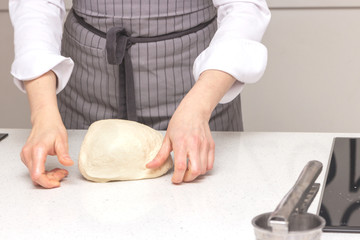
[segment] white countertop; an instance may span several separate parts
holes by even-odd
[[[192,183],[177,185],[171,183],[171,173],[156,179],[120,182],[100,183],[90,182],[82,178],[76,164],[68,169],[70,174],[62,183],[60,188],[50,190],[34,187],[31,182],[26,168],[20,160],[19,153],[31,130],[9,129],[0,129],[0,132],[6,132],[10,135],[0,143],[0,239],[154,239],[255,239],[251,222],[252,218],[261,213],[272,211],[295,182],[306,163],[311,160],[319,160],[325,165],[317,182],[323,183],[326,170],[333,137],[344,136],[360,137],[360,134],[306,133],[261,133],[253,132],[231,133],[214,132],[213,136],[216,144],[216,157],[214,169],[206,176]],[[86,132],[81,130],[69,130],[70,157],[76,162],[82,140]],[[359,234],[322,233],[322,240],[335,239],[359,239]],[[49,158],[47,165],[49,169],[61,166],[55,158]],[[308,211],[315,213],[319,203],[319,193]]]

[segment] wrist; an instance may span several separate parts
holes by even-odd
[[[51,70],[43,75],[36,79],[24,82],[25,87],[27,94],[30,106],[31,114],[31,121],[33,125],[37,122],[46,123],[43,121],[52,120],[56,120],[61,119],[57,104],[56,93],[56,76]]]
[[[202,100],[197,98],[198,97],[192,97],[195,96],[190,94],[186,95],[177,108],[175,114],[177,113],[181,115],[186,115],[192,119],[196,119],[200,121],[208,122],[210,119],[213,108],[208,104],[204,103]]]
[[[179,107],[184,104],[188,109],[192,109],[195,113],[207,118],[210,119],[211,114],[214,109],[222,98],[235,82],[237,80],[229,74],[218,70],[207,70],[202,73],[197,81],[193,87],[189,92],[184,98]]]
[[[44,106],[40,107],[31,111],[31,123],[33,126],[36,125],[40,125],[62,121],[60,113],[57,106],[53,107],[54,106]]]

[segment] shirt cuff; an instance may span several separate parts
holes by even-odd
[[[232,40],[226,39],[228,44],[212,44],[199,55],[194,62],[193,73],[196,82],[199,78],[200,74],[206,70],[210,69],[223,71],[231,75],[237,80],[220,101],[219,103],[227,103],[233,100],[242,90],[245,83],[255,83],[261,78],[265,70],[267,62],[267,50],[264,45],[256,41],[246,39],[236,40]]]
[[[41,76],[51,70],[56,74],[57,78],[57,85],[56,94],[63,90],[70,78],[74,65],[74,63],[71,58],[67,58],[60,55],[54,54],[47,54],[29,53],[28,55],[17,59],[13,62],[11,69],[11,73],[15,84],[22,92],[26,92],[23,81],[33,80]]]

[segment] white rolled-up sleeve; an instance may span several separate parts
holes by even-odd
[[[63,28],[63,21],[66,14],[64,1],[60,0],[9,0],[9,10],[10,16],[14,29],[14,40],[15,58],[11,67],[11,73],[13,76],[15,85],[21,90],[25,92],[23,81],[33,80],[51,70],[57,75],[57,93],[61,91],[66,85],[70,77],[74,64],[70,58],[63,57],[60,53]]]
[[[227,103],[234,99],[241,91],[245,83],[253,83],[259,80],[262,76],[265,70],[267,62],[267,48],[260,42],[267,27],[270,20],[271,15],[265,0],[213,0],[214,5],[217,9],[217,22],[218,28],[208,47],[197,57],[194,63],[193,70],[195,80],[197,80],[202,72],[210,69],[223,71],[238,79],[221,100],[220,103]]]

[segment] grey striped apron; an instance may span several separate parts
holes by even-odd
[[[95,0],[74,0],[73,5],[74,12],[70,12],[65,23],[62,45],[62,54],[72,58],[75,63],[74,71],[66,87],[58,96],[59,109],[66,127],[70,129],[87,129],[92,122],[102,119],[117,118],[135,120],[159,130],[166,130],[169,120],[182,99],[195,83],[192,74],[192,64],[199,53],[207,47],[216,29],[216,21],[211,21],[216,15],[216,10],[213,6],[211,0],[189,0],[185,1],[167,0],[109,0],[105,1]],[[209,122],[211,130],[224,131],[242,131],[242,126],[240,96],[239,96],[228,104],[219,104],[215,109]]]

